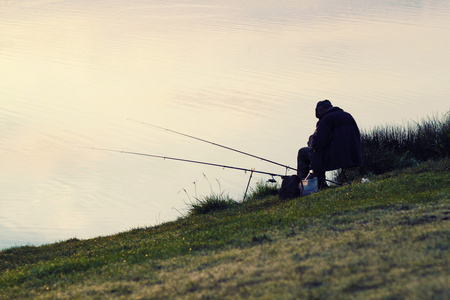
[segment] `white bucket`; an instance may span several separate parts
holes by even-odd
[[[307,180],[302,180],[302,184],[301,182],[299,186],[301,193],[301,195],[308,195],[312,193],[318,192],[318,182],[317,177],[314,177],[314,178]],[[303,188],[302,186],[303,184]]]

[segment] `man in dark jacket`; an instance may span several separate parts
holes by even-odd
[[[298,153],[298,164],[297,173],[300,178],[305,178],[311,169],[319,180],[319,187],[326,185],[325,180],[325,172],[328,171],[343,168],[362,166],[362,153],[360,133],[357,124],[352,116],[338,107],[334,107],[328,99],[317,103],[316,110],[316,116],[319,120],[316,125],[316,130],[310,137],[308,143],[308,147],[301,148]]]

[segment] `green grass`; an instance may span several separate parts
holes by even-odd
[[[237,299],[241,298],[286,299],[449,299],[450,232],[449,228],[450,206],[450,159],[424,163],[412,168],[401,170],[370,178],[371,183],[362,184],[357,182],[296,199],[280,202],[277,196],[249,197],[244,203],[237,203],[203,213],[191,213],[175,221],[148,228],[140,228],[114,235],[85,240],[72,239],[63,242],[37,247],[30,246],[11,248],[0,252],[0,298],[58,298],[93,299],[114,298],[147,299]]]

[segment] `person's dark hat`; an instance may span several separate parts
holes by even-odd
[[[323,113],[325,111],[331,107],[332,107],[332,105],[330,101],[326,99],[327,100],[320,101],[318,102],[315,110],[315,114],[317,118],[321,118],[320,117]]]

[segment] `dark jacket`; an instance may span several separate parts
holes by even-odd
[[[313,157],[311,163],[311,169],[319,171],[326,171],[349,167],[362,166],[362,153],[360,132],[354,118],[348,113],[337,107],[332,107],[320,117],[317,123],[315,133],[309,138],[309,145],[314,151]]]

